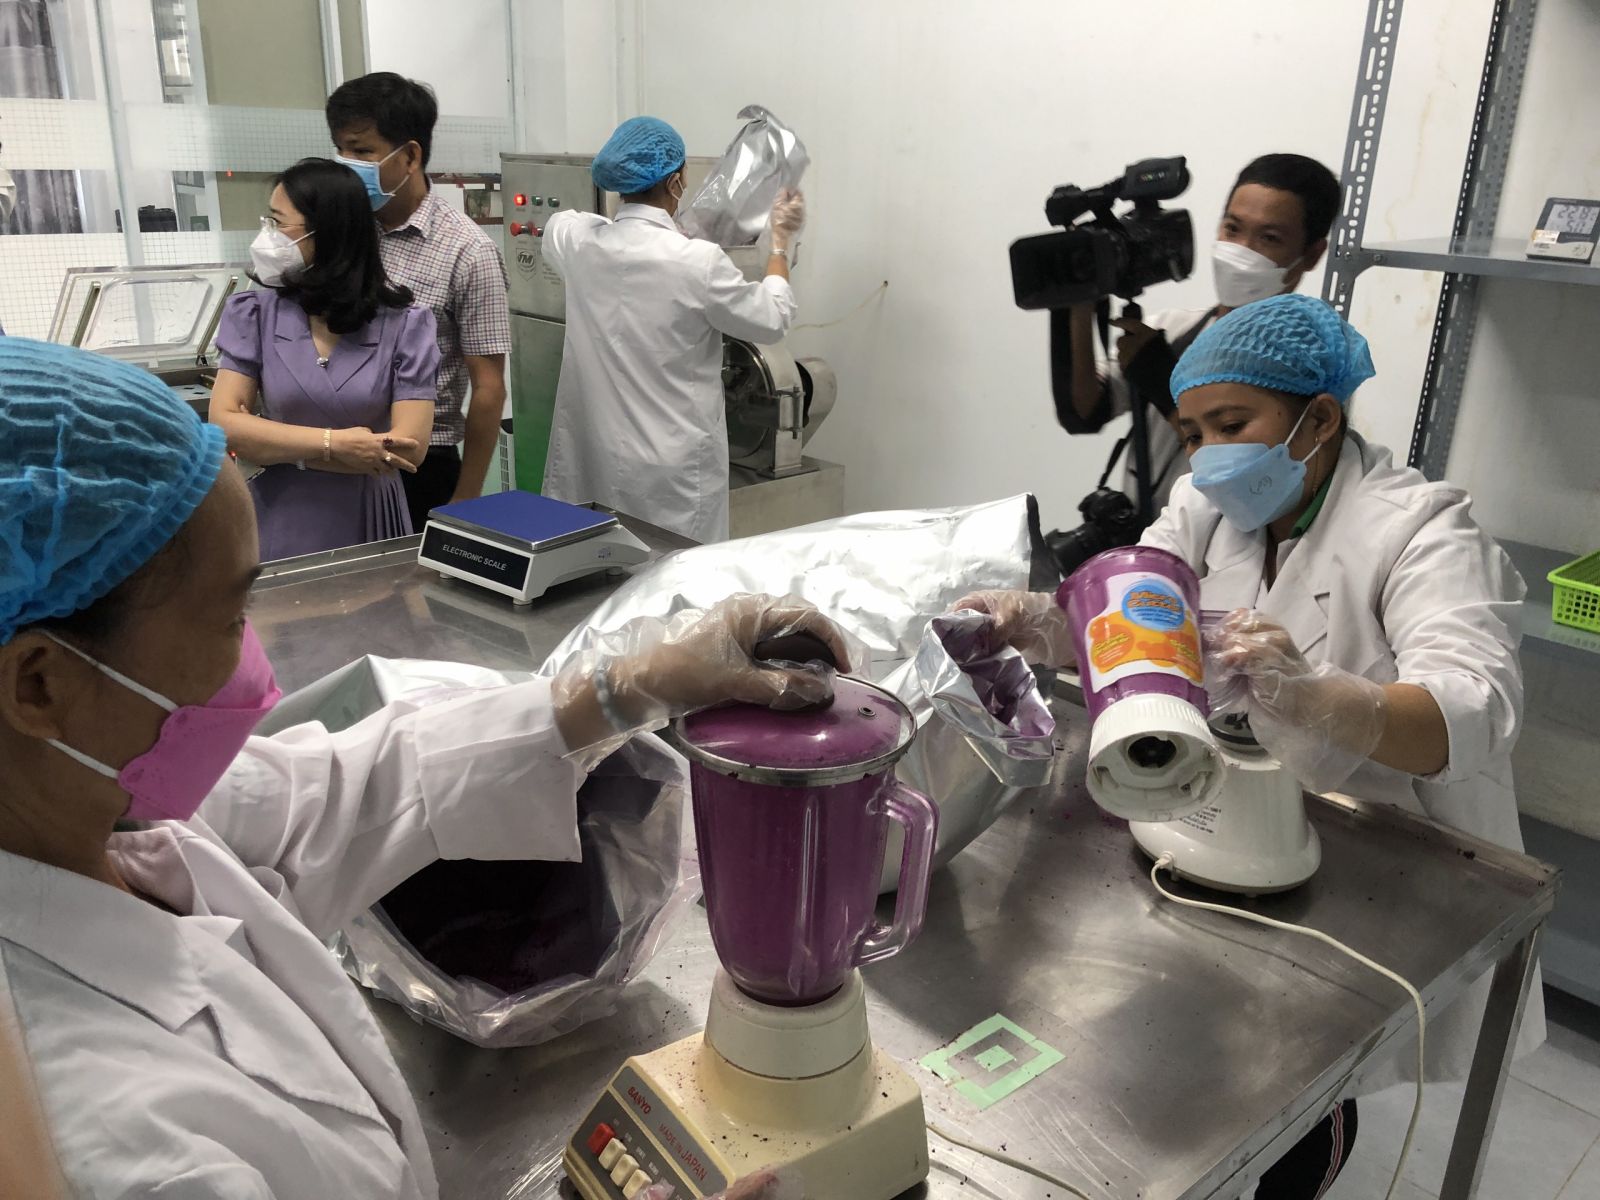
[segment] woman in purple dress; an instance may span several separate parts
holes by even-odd
[[[230,452],[261,469],[251,480],[264,561],[412,534],[399,470],[414,472],[428,450],[439,361],[434,316],[425,308],[411,307],[412,293],[385,277],[368,195],[355,172],[327,159],[305,159],[282,174],[274,186],[261,233],[250,247],[255,277],[264,287],[229,299],[216,338],[221,358],[209,416],[227,435]]]

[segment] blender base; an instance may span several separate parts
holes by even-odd
[[[1186,880],[1212,889],[1251,896],[1270,894],[1291,890],[1308,881],[1319,869],[1321,858],[1320,840],[1314,828],[1306,821],[1295,845],[1267,850],[1250,846],[1220,845],[1206,837],[1195,835],[1194,829],[1181,821],[1166,823],[1130,822],[1129,829],[1138,847],[1154,861],[1166,853],[1173,856],[1171,872]]]
[[[694,1200],[714,1194],[736,1179],[766,1167],[789,1167],[797,1173],[809,1196],[889,1200],[927,1178],[929,1160],[924,1112],[919,1088],[890,1057],[864,1040],[845,1064],[808,1078],[776,1078],[751,1072],[729,1060],[702,1034],[696,1034],[649,1054],[629,1059],[614,1077],[567,1146],[562,1157],[569,1177],[583,1200],[631,1200],[651,1182],[672,1183],[677,1200]],[[805,1025],[804,1010],[786,1010],[747,1001],[769,1017],[792,1012]],[[860,1026],[864,1029],[864,1000],[855,982],[855,995],[863,1010]]]
[[[1254,744],[1233,742],[1221,754],[1227,777],[1220,796],[1211,804],[1178,820],[1163,823],[1130,821],[1130,832],[1137,845],[1154,860],[1170,853],[1174,874],[1208,888],[1248,895],[1270,894],[1296,888],[1311,878],[1321,865],[1320,838],[1307,818],[1303,792],[1298,781]]]

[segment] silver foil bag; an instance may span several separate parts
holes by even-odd
[[[581,863],[444,861],[425,867],[330,939],[330,946],[353,979],[417,1017],[485,1047],[529,1045],[558,1036],[614,1011],[621,988],[645,966],[701,892],[688,808],[685,764],[678,754],[655,736],[641,736],[598,765],[581,788],[577,802]],[[257,731],[264,736],[310,720],[337,732],[397,699],[440,689],[501,686],[530,678],[526,673],[493,671],[461,664],[366,657],[285,698]]]
[[[784,188],[798,189],[809,162],[807,151],[794,132],[765,108],[753,105],[740,110],[738,118],[746,122],[694,196],[687,201],[678,214],[679,227],[690,236],[725,246],[755,245],[767,228],[771,207]]]
[[[978,589],[1054,586],[1030,498],[1024,495],[979,506],[860,514],[757,537],[679,551],[635,575],[557,647],[539,671],[551,675],[592,645],[597,635],[641,616],[667,617],[685,608],[704,608],[735,592],[799,596],[829,616],[870,656],[855,672],[887,686],[912,708],[920,733],[897,770],[904,782],[928,795],[942,810],[936,861],[945,862],[983,832],[1023,790],[1046,782],[1052,765],[1054,725],[1033,673],[1014,650],[988,651],[982,640],[984,616],[942,616],[963,596]],[[886,855],[882,887],[895,887],[901,851],[897,828]]]

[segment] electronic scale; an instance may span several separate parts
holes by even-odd
[[[651,556],[648,547],[622,525],[615,514],[594,505],[574,505],[523,491],[507,491],[441,506],[431,511],[419,553],[419,563],[445,576],[459,579],[511,598],[515,605],[528,605],[555,585],[601,571],[615,571],[644,562]]]

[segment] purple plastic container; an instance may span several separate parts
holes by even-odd
[[[897,697],[867,682],[841,676],[830,708],[788,713],[737,704],[696,713],[677,722],[677,741],[689,758],[699,858],[712,939],[723,965],[741,989],[758,1000],[787,1007],[815,1003],[836,992],[855,967],[895,955],[921,931],[937,833],[938,812],[927,798],[894,780],[893,766],[911,745],[916,722]],[[902,824],[906,840],[894,919],[888,926],[873,922],[889,820]]]
[[[1090,716],[1097,719],[1109,704],[1131,695],[1164,694],[1188,701],[1204,715],[1209,714],[1201,651],[1198,578],[1184,559],[1155,547],[1131,546],[1107,550],[1084,563],[1058,589],[1057,600],[1068,616]]]
[[[1206,722],[1210,706],[1204,686],[1198,579],[1186,562],[1171,553],[1151,547],[1135,546],[1109,550],[1084,563],[1059,589],[1057,599],[1068,617],[1088,711],[1093,720],[1085,785],[1105,810],[1132,821],[1162,822],[1180,819],[1212,801],[1224,783],[1225,768]]]

